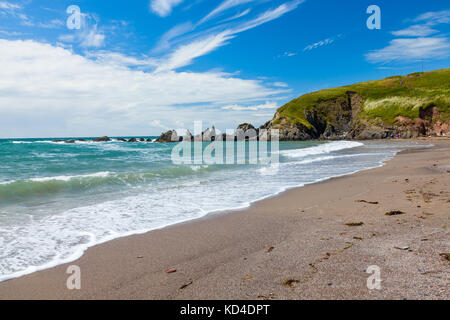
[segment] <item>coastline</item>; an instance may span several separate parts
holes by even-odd
[[[383,166],[289,190],[253,203],[249,208],[234,210],[225,214],[213,213],[201,218],[136,235],[116,239],[90,248],[76,261],[0,283],[0,299],[260,299],[375,298],[449,298],[446,262],[438,253],[448,253],[448,202],[450,196],[448,182],[450,175],[450,139],[431,139],[434,148],[410,150],[398,154]],[[369,265],[380,265],[383,282],[383,290],[367,290],[366,283],[369,274],[363,272]],[[68,265],[79,265],[82,273],[82,290],[68,290],[66,286]],[[398,216],[385,216],[384,212],[401,209],[406,214]],[[365,222],[360,227],[348,227],[344,223]],[[376,205],[357,201],[361,199],[380,202]],[[408,198],[414,187],[419,198]],[[410,246],[409,250],[395,250],[394,246]],[[175,273],[167,274],[166,269],[177,268]],[[424,188],[438,188],[429,192],[422,192]],[[417,273],[417,264],[421,264],[422,272]],[[427,287],[428,282],[433,282],[433,288]]]

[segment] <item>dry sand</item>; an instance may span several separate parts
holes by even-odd
[[[84,256],[75,262],[0,283],[0,299],[450,299],[449,284],[450,266],[443,253],[450,253],[450,139],[433,139],[434,148],[402,152],[382,167],[291,190],[276,197],[257,202],[248,209],[224,214],[216,214],[194,221],[143,234],[114,240],[88,249]],[[68,265],[78,265],[81,269],[81,290],[67,290],[66,285]],[[372,265],[380,266],[382,290],[367,289],[367,268]],[[399,209],[405,214],[388,216],[384,213]],[[361,222],[361,226],[349,226],[345,224]],[[176,273],[165,273],[175,267]]]

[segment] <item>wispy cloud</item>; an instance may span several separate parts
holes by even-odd
[[[306,0],[294,0],[289,2],[281,4],[281,5],[274,9],[268,10],[263,13],[256,18],[245,23],[234,29],[234,33],[239,33],[256,27],[263,24],[279,18],[285,14],[296,9],[299,5]]]
[[[0,9],[5,10],[12,11],[17,9],[21,9],[22,7],[19,5],[4,1],[0,1]]]
[[[304,0],[295,0],[282,4],[274,9],[270,9],[262,13],[255,18],[245,21],[233,26],[225,25],[225,29],[219,32],[212,30],[208,30],[200,33],[187,43],[179,46],[171,53],[166,57],[161,59],[161,65],[157,68],[157,72],[172,70],[189,65],[194,61],[194,59],[209,53],[226,44],[240,33],[257,27],[265,23],[272,21],[297,8]],[[169,35],[166,38],[178,33],[169,31]]]
[[[217,7],[202,19],[199,23],[200,24],[205,22],[225,11],[231,8],[241,5],[251,2],[256,1],[254,0],[225,0]]]
[[[271,85],[278,87],[288,87],[288,84],[284,82],[275,82]]]
[[[34,26],[34,24],[31,20],[27,15],[23,13],[23,7],[19,5],[4,1],[0,1],[0,16],[7,16],[15,18],[20,20],[20,24],[24,26]]]
[[[103,65],[107,65],[111,66],[115,68],[128,68],[132,67],[141,70],[153,70],[158,67],[158,61],[154,59],[148,57],[144,57],[140,58],[129,56],[121,53],[115,52],[111,52],[103,50],[101,51],[96,50],[92,52],[86,52],[86,57],[90,59],[94,60]]]
[[[165,17],[171,14],[173,8],[183,2],[185,0],[151,0],[150,3],[150,7],[153,12],[161,17]]]
[[[172,70],[191,64],[194,59],[209,53],[213,51],[219,47],[225,45],[227,41],[235,37],[229,32],[223,32],[218,34],[209,36],[203,39],[197,40],[188,44],[181,46],[171,54],[170,54],[168,58],[163,60],[163,61],[156,71],[157,72]]]
[[[251,12],[251,11],[250,7],[242,12],[240,12],[231,17],[225,19],[220,22],[220,23],[232,21],[243,17],[247,15]]]
[[[63,34],[58,37],[59,41],[73,43],[78,43],[81,47],[86,48],[99,48],[103,46],[105,42],[106,36],[104,32],[98,27],[99,21],[98,17],[94,14],[88,13],[82,13],[81,18],[81,28],[78,30],[74,30],[74,32],[70,34]]]
[[[450,53],[450,43],[446,37],[422,37],[420,38],[415,38],[395,39],[391,41],[388,46],[382,49],[373,51],[367,54],[366,57],[369,62],[376,63],[383,63],[396,62],[400,61],[405,62],[413,61],[423,59],[435,59],[448,57]]]
[[[390,32],[396,36],[412,36],[423,37],[431,35],[439,32],[438,30],[431,28],[440,24],[446,24],[450,23],[450,10],[443,10],[445,11],[432,12],[428,12],[420,15],[412,21],[422,23],[412,25],[407,28],[401,30]]]
[[[155,47],[152,51],[156,53],[162,52],[171,48],[171,41],[176,38],[185,34],[195,29],[191,22],[187,22],[185,23],[179,24],[173,27],[162,35],[160,39]]]
[[[87,47],[85,48],[93,47],[97,48],[103,46],[105,39],[105,35],[100,32],[97,31],[97,26],[94,26],[94,27],[83,34],[81,43],[80,43],[82,47]]]
[[[331,44],[335,41],[334,40],[333,38],[328,38],[323,40],[322,40],[312,44],[305,47],[303,51],[310,51],[317,48]]]
[[[256,111],[266,109],[275,109],[277,108],[277,104],[274,102],[266,102],[265,104],[250,106],[232,105],[228,105],[221,108],[224,110],[243,111]]]
[[[419,37],[423,37],[431,35],[436,33],[440,31],[431,28],[430,26],[426,25],[413,25],[409,27],[408,28],[396,31],[391,32],[393,35],[398,36]]]
[[[65,23],[62,20],[58,19],[54,19],[48,22],[42,22],[38,23],[38,27],[50,29],[53,29],[63,27]]]
[[[450,23],[450,10],[423,13],[414,19],[410,20],[416,23],[404,29],[390,32],[397,37],[412,37],[410,38],[399,38],[391,40],[388,46],[378,50],[374,50],[366,54],[366,58],[369,62],[374,63],[409,62],[425,59],[441,59],[450,56],[450,43],[447,35],[440,35],[430,36],[441,32],[436,28],[440,24],[446,24]]]
[[[432,25],[441,24],[445,24],[450,23],[450,10],[444,10],[442,11],[433,12],[429,12],[419,15],[414,21],[418,22],[420,21],[425,22]]]
[[[12,37],[25,35],[23,33],[19,32],[12,31],[0,30],[0,34],[3,34],[1,35]]]
[[[159,128],[165,130],[169,130],[169,127],[168,127],[161,122],[161,120],[157,119],[150,121],[150,126],[152,127]]]
[[[297,55],[297,52],[286,51],[274,57],[275,58],[286,58],[293,57]]]

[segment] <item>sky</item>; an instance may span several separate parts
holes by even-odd
[[[235,128],[244,121],[259,126],[272,118],[277,108],[303,94],[322,89],[419,71],[450,67],[450,2],[446,0],[369,0],[139,0],[133,1],[105,0],[0,0],[0,138],[123,136],[153,136],[169,129],[192,129],[195,121],[203,121],[204,128],[214,125],[223,131]],[[373,5],[379,7],[379,12],[367,9]]]

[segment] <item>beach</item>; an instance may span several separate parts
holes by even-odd
[[[419,139],[419,143],[432,143],[434,147],[410,149],[399,153],[383,166],[288,190],[278,195],[254,203],[247,209],[212,213],[202,218],[137,235],[115,239],[89,248],[78,260],[0,283],[0,299],[435,299],[449,299],[450,207],[450,139],[446,138]],[[79,266],[81,271],[81,290],[68,290],[66,282],[69,275],[65,272],[70,265]],[[381,289],[368,289],[367,279],[372,275],[366,272],[371,265],[380,268]]]

